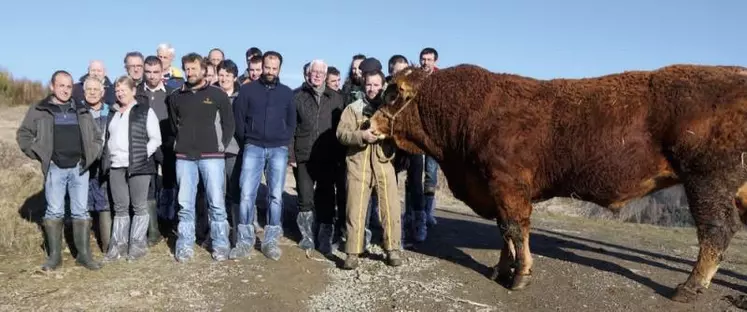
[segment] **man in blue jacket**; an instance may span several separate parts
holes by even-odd
[[[281,216],[283,204],[282,198],[289,155],[289,145],[296,128],[296,107],[293,100],[294,94],[289,87],[279,82],[278,77],[282,63],[282,56],[276,51],[267,51],[263,56],[262,75],[258,80],[242,85],[233,105],[236,129],[235,136],[238,142],[243,148],[243,159],[240,182],[241,196],[237,229],[237,241],[229,256],[232,259],[249,256],[255,242],[253,221],[256,197],[262,174],[262,170],[266,168],[265,175],[268,187],[268,201],[267,223],[264,229],[264,239],[261,245],[261,251],[267,257],[274,260],[279,260],[281,253],[278,240],[282,235]]]

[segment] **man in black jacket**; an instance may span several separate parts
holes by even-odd
[[[294,97],[297,113],[297,125],[294,137],[291,163],[296,163],[297,169],[296,178],[298,193],[298,212],[297,223],[303,237],[299,244],[302,249],[314,249],[313,232],[314,212],[319,226],[319,251],[326,255],[332,252],[332,241],[334,232],[335,202],[335,180],[338,175],[339,163],[344,161],[344,149],[335,136],[336,129],[344,106],[342,95],[334,90],[327,88],[325,82],[328,66],[322,60],[313,60],[306,69],[306,81],[295,92]]]
[[[177,261],[184,262],[194,257],[193,247],[195,240],[195,197],[199,178],[203,178],[209,205],[210,235],[212,241],[213,257],[216,261],[226,260],[230,251],[230,245],[228,239],[228,224],[224,198],[225,150],[234,134],[235,125],[230,102],[226,93],[216,86],[208,85],[204,77],[208,63],[198,54],[190,53],[182,57],[182,64],[187,80],[182,87],[168,96],[167,101],[171,130],[175,138],[174,149],[176,157],[176,172],[178,187],[178,200],[180,207],[178,214],[179,221],[175,255]],[[216,125],[216,117],[220,118],[220,123]]]
[[[176,160],[173,150],[174,139],[169,121],[168,110],[166,103],[166,97],[175,90],[163,82],[163,70],[162,61],[156,56],[152,55],[145,58],[144,65],[144,80],[137,86],[135,98],[138,103],[146,104],[153,109],[159,121],[159,126],[163,144],[157,153],[156,162],[156,172],[160,165],[162,178],[158,180],[158,173],[151,180],[148,195],[148,211],[150,218],[148,233],[148,245],[151,247],[157,244],[162,238],[158,225],[159,217],[158,211],[160,206],[160,218],[170,224],[166,227],[171,229],[171,223],[175,221],[176,176],[175,167]]]

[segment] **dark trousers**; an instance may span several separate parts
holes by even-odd
[[[336,201],[335,188],[338,178],[338,173],[339,168],[336,163],[320,161],[321,162],[301,162],[297,164],[297,173],[298,207],[299,211],[315,211],[316,221],[323,224],[333,224],[335,217],[335,203]]]

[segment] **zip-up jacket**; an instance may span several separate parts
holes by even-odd
[[[344,157],[344,148],[337,139],[335,134],[344,106],[342,95],[332,90],[327,88],[317,97],[313,88],[304,82],[301,87],[295,90],[294,100],[297,112],[297,124],[294,135],[293,146],[291,153],[290,162],[304,162],[312,159],[330,162],[342,161]]]
[[[43,175],[47,174],[54,151],[55,126],[54,113],[52,105],[57,105],[49,102],[52,97],[48,97],[40,102],[30,107],[16,133],[16,140],[22,152],[30,158],[40,161]],[[101,154],[103,142],[103,136],[101,130],[96,124],[88,107],[80,103],[75,103],[75,111],[79,128],[82,150],[81,173],[86,171]]]
[[[240,145],[250,144],[266,148],[288,146],[291,142],[296,126],[296,109],[293,92],[289,87],[279,82],[277,77],[274,82],[267,82],[263,77],[253,82],[242,85],[233,106],[234,115],[236,124],[236,139]]]
[[[174,150],[178,158],[198,159],[205,158],[223,158],[226,147],[233,136],[235,128],[231,104],[226,93],[217,87],[207,84],[197,89],[190,89],[186,84],[171,93],[167,98],[167,103],[172,133],[175,137]],[[220,127],[216,128],[215,119],[220,116]]]

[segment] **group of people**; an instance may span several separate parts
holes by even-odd
[[[92,258],[89,241],[92,217],[97,219],[104,261],[138,260],[172,230],[177,234],[174,256],[179,263],[193,259],[196,236],[204,234],[214,261],[249,257],[259,234],[263,233],[260,251],[267,257],[278,261],[282,253],[278,240],[283,236],[283,197],[287,168],[291,165],[298,195],[296,224],[302,236],[298,247],[329,255],[343,243],[346,256],[343,268],[357,268],[359,256],[369,248],[373,226],[382,228],[382,243],[388,265],[402,265],[400,252],[407,244],[425,241],[428,227],[437,224],[433,212],[438,165],[429,155],[409,155],[388,141],[381,141],[365,124],[382,103],[382,94],[392,75],[410,65],[402,54],[390,57],[387,77],[378,59],[355,54],[342,87],[340,71],[317,58],[303,67],[305,81],[295,90],[279,81],[283,58],[279,52],[249,48],[245,54],[247,69],[239,76],[238,66],[219,49],[211,49],[206,57],[191,52],[181,57],[181,69],[171,65],[176,51],[168,44],[160,44],[155,54],[145,57],[139,52],[126,53],[124,63],[127,74],[111,82],[101,61],[90,61],[87,73],[75,83],[70,73],[61,69],[51,75],[49,96],[30,107],[16,134],[20,150],[41,164],[46,202],[43,224],[48,254],[42,270],[54,270],[61,265],[62,234],[66,195],[69,199],[77,264],[95,270],[103,266]],[[257,223],[256,199],[263,174],[267,185],[266,225]],[[438,51],[427,47],[420,52],[419,65],[428,72],[437,71]],[[405,208],[401,208],[397,185],[397,171],[406,170]],[[206,211],[196,211],[198,193],[204,193]],[[207,217],[206,230],[199,226],[201,215]]]

